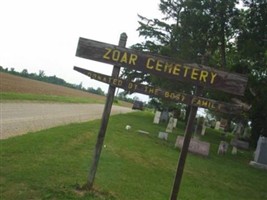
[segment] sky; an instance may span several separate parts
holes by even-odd
[[[96,88],[100,87],[107,93],[108,85],[91,79],[80,73],[73,70],[73,66],[76,66],[111,76],[112,67],[113,66],[77,57],[75,55],[79,37],[90,39],[117,45],[121,33],[125,32],[128,37],[126,47],[144,41],[144,38],[139,37],[138,29],[138,14],[150,18],[161,18],[162,16],[158,7],[160,0],[59,0],[0,0],[0,6],[1,10],[0,15],[0,66],[7,68],[15,68],[15,70],[20,72],[24,69],[27,69],[29,73],[38,73],[42,69],[48,77],[55,75],[70,83],[77,84],[82,83],[85,88],[90,87]],[[135,94],[132,96],[137,96],[144,101],[148,101],[148,96]]]

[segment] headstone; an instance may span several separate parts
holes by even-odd
[[[249,143],[248,142],[236,139],[232,139],[230,143],[231,143],[231,145],[237,148],[244,149],[248,149],[249,147]]]
[[[132,129],[131,128],[131,126],[130,125],[126,125],[125,129],[128,130]]]
[[[168,136],[168,133],[164,132],[159,132],[158,138],[159,137],[161,139],[167,140]]]
[[[201,135],[204,136],[205,135],[206,127],[204,124],[202,128]]]
[[[225,119],[221,118],[220,124],[220,128],[224,130],[225,130],[226,126],[227,128],[227,123],[228,123],[227,119]]]
[[[217,121],[215,124],[215,130],[219,130],[220,128],[220,121]]]
[[[197,154],[204,156],[208,156],[209,155],[210,143],[202,141],[192,138],[191,138],[189,146],[189,152]],[[182,136],[178,136],[176,140],[175,147],[181,149],[183,145],[184,139],[184,137]]]
[[[202,132],[203,127],[204,123],[204,117],[199,117],[197,120],[196,128],[195,132],[196,130],[196,134],[200,135]]]
[[[141,130],[136,131],[139,133],[145,134],[149,134],[149,132]]]
[[[185,120],[186,114],[186,112],[185,111],[181,111],[180,116],[181,120]]]
[[[162,112],[160,117],[160,121],[167,122],[169,118],[169,112],[165,110],[163,111]]]
[[[159,124],[160,120],[161,112],[160,111],[156,111],[154,118],[153,123],[158,124]]]
[[[267,165],[267,137],[260,136],[257,143],[257,147],[255,153],[254,161],[261,164]]]
[[[179,119],[175,118],[174,117],[173,128],[176,128],[178,120]]]
[[[218,149],[217,154],[225,154],[227,152],[228,146],[229,144],[227,142],[223,141],[221,141]]]
[[[171,133],[172,133],[174,125],[174,118],[172,117],[170,117],[168,125],[167,124],[166,132]]]
[[[233,156],[234,155],[238,154],[237,153],[237,149],[234,145],[232,151]]]

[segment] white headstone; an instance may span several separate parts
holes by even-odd
[[[176,128],[178,119],[176,118],[174,118],[174,120],[173,127]]]
[[[217,121],[215,124],[215,130],[219,130],[220,128],[220,121]]]
[[[234,145],[232,151],[233,156],[234,155],[238,154],[237,153],[237,149]]]
[[[158,124],[159,124],[160,120],[161,112],[157,111],[156,112],[154,118],[153,123]]]
[[[159,137],[161,139],[167,140],[168,136],[168,133],[164,132],[159,132],[158,138]]]
[[[172,133],[174,125],[174,118],[172,117],[170,117],[168,125],[167,124],[166,132],[171,133]]]

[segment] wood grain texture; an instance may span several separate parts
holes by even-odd
[[[237,95],[243,95],[246,88],[247,80],[248,80],[246,76],[240,74],[227,72],[206,66],[192,63],[187,63],[167,57],[151,54],[146,52],[142,52],[114,45],[96,41],[83,38],[80,38],[77,47],[76,56],[83,58],[119,66],[159,76],[178,81],[189,83],[193,85],[200,86],[207,88],[214,89]]]
[[[223,102],[218,101],[201,97],[190,95],[188,94],[169,91],[141,84],[137,84],[133,82],[122,79],[109,76],[88,70],[78,67],[74,67],[74,71],[75,70],[95,80],[106,83],[115,87],[118,87],[131,92],[135,92],[156,97],[164,98],[165,99],[176,102],[200,107],[207,109],[209,109],[220,112],[231,114],[236,114],[242,112],[242,106]]]

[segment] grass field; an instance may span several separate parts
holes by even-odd
[[[164,141],[157,138],[158,131],[165,131],[166,124],[156,125],[152,123],[154,114],[146,112],[135,112],[131,114],[111,116],[105,141],[106,148],[103,148],[95,182],[95,192],[76,191],[77,187],[83,185],[86,181],[100,122],[99,120],[91,122],[58,127],[0,141],[1,161],[0,166],[1,172],[0,181],[1,189],[0,193],[3,200],[16,199],[22,200],[35,199],[59,199],[126,200],[161,200],[169,198],[180,150],[174,149],[174,142],[178,134],[183,134],[184,124],[180,123],[174,133],[169,136],[168,141]],[[207,159],[200,156],[189,154],[186,162],[179,199],[188,200],[210,199],[223,200],[235,199],[246,200],[257,200],[267,199],[267,193],[266,189],[267,175],[266,171],[253,168],[247,165],[252,158],[252,151],[239,151],[237,155],[233,155],[229,152],[225,155],[216,155],[221,133],[209,129],[207,133],[202,139],[211,143],[210,155]],[[137,133],[139,129],[150,132],[149,135]],[[128,131],[124,129],[127,124],[133,127]]]
[[[105,103],[106,97],[104,96],[94,94],[79,90],[65,87],[57,85],[34,80],[0,72],[0,102],[5,101],[38,101],[51,102],[74,103],[98,103],[102,104]],[[131,103],[120,101],[116,101],[116,105],[131,107],[132,105]]]

